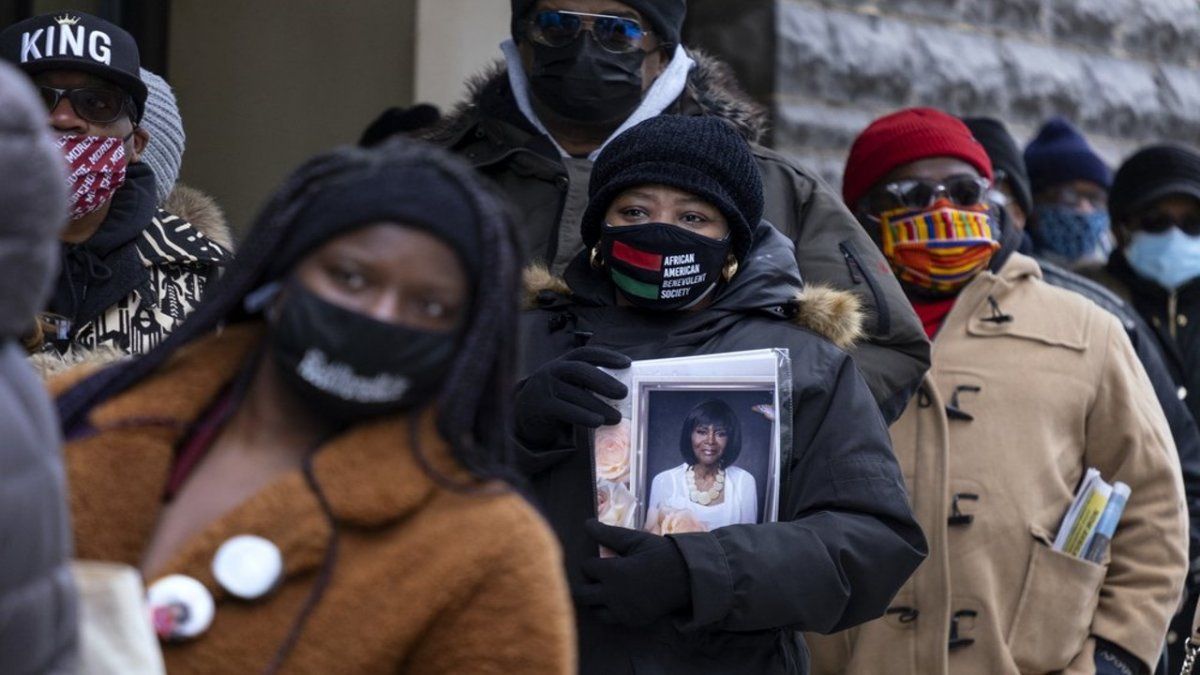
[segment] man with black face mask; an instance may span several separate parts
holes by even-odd
[[[742,92],[724,64],[681,45],[686,0],[512,0],[512,40],[502,45],[505,61],[471,84],[470,100],[424,136],[463,155],[498,184],[519,210],[521,242],[526,258],[560,273],[583,248],[580,232],[593,162],[612,137],[648,119],[664,114],[718,117],[730,123],[748,142],[757,143],[764,130],[764,112]],[[766,197],[765,219],[794,241],[796,258],[805,280],[855,292],[868,308],[870,339],[852,353],[887,418],[897,417],[929,363],[928,344],[919,324],[881,256],[834,193],[809,172],[757,144],[753,151],[763,177]]]

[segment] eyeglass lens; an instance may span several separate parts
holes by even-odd
[[[614,52],[629,52],[641,48],[646,32],[636,20],[620,17],[582,14],[563,11],[544,11],[534,16],[532,38],[548,46],[559,47],[569,45],[577,39],[585,28],[585,19],[591,19],[591,33],[604,48]]]
[[[960,206],[973,206],[984,202],[988,185],[987,181],[977,178],[965,177],[953,178],[941,184],[920,180],[899,181],[888,186],[888,190],[902,206],[913,208],[925,208],[935,203],[940,195],[944,194],[953,203]]]
[[[53,112],[64,98],[68,99],[77,115],[90,122],[101,124],[111,123],[119,118],[124,110],[124,94],[107,89],[92,87],[65,90],[42,86],[38,88],[48,111]]]

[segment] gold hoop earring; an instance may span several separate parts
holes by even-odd
[[[599,246],[597,245],[591,249],[590,258],[590,263],[592,268],[598,270],[603,269],[603,259],[600,257]]]
[[[739,270],[739,264],[736,258],[731,258],[722,271],[722,276],[725,282],[729,282],[737,273]]]

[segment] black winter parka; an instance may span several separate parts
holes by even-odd
[[[614,349],[636,360],[723,353],[766,348],[788,348],[793,374],[793,445],[784,449],[779,522],[774,524],[730,526],[707,533],[674,535],[688,567],[692,605],[685,614],[639,629],[603,623],[587,609],[577,608],[582,673],[613,675],[635,673],[776,674],[807,673],[807,651],[795,631],[835,632],[882,615],[896,592],[927,554],[925,539],[915,521],[880,411],[851,358],[829,341],[796,324],[820,326],[844,340],[857,329],[838,313],[857,304],[838,292],[802,291],[791,241],[764,223],[756,229],[754,246],[743,269],[707,309],[691,313],[643,311],[615,305],[612,285],[581,256],[566,271],[565,286],[551,282],[534,295],[537,307],[523,316],[525,373],[583,344]],[[577,433],[574,447],[518,449],[536,497],[563,544],[568,575],[573,585],[582,582],[580,563],[597,555],[597,546],[584,532],[583,523],[595,515],[588,434]]]

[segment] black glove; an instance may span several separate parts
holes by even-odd
[[[608,526],[592,518],[585,525],[586,532],[598,543],[617,553],[621,557],[588,559],[582,564],[583,573],[590,582],[574,589],[575,600],[581,606],[591,608],[603,620],[635,627],[647,625],[671,613],[687,609],[691,604],[690,581],[686,562],[676,543],[669,538],[637,530]]]
[[[583,347],[572,351],[543,365],[524,382],[515,399],[517,440],[531,448],[547,448],[568,436],[574,425],[591,429],[619,423],[621,414],[610,405],[600,400],[597,396],[617,400],[625,398],[628,393],[627,387],[597,367],[624,369],[630,366],[631,360],[622,354],[601,348]]]
[[[399,134],[409,134],[432,126],[438,123],[441,117],[440,112],[436,107],[428,104],[418,104],[410,108],[403,108],[393,107],[385,111],[369,125],[360,138],[359,146],[368,148],[377,146],[393,136]]]
[[[1096,675],[1146,675],[1147,670],[1138,659],[1117,645],[1096,637],[1095,656]]]

